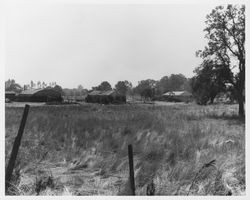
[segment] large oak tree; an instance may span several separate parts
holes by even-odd
[[[245,97],[244,93],[245,89],[245,5],[228,5],[227,7],[219,6],[212,10],[212,11],[206,18],[206,27],[204,30],[206,33],[205,37],[208,39],[208,45],[203,50],[196,53],[205,60],[213,60],[213,62],[217,68],[222,68],[225,72],[224,77],[227,82],[231,84],[236,94],[239,105],[239,115],[244,117],[244,107]]]

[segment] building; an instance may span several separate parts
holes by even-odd
[[[190,92],[186,91],[170,91],[172,92],[168,92],[164,94],[163,95],[164,99],[168,101],[183,102],[188,102],[192,101],[192,94]]]
[[[16,93],[13,91],[5,91],[5,99],[8,99],[8,101],[14,101],[16,98]]]
[[[60,102],[63,100],[62,97],[61,93],[56,90],[52,88],[46,88],[42,89],[35,89],[22,91],[17,97],[17,101],[24,102]]]
[[[122,103],[126,103],[126,96],[124,95],[122,95],[113,90],[103,91],[99,91],[95,90],[91,92],[87,95],[87,96],[85,100],[86,102],[91,103],[111,104],[115,104],[118,103],[118,104]]]

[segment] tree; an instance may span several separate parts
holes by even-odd
[[[80,91],[82,91],[84,89],[82,85],[78,85],[77,89]]]
[[[181,85],[180,89],[185,91],[192,92],[191,83],[191,78],[187,78],[185,82],[184,81],[183,85]]]
[[[37,87],[40,88],[41,88],[41,82],[39,80],[37,83]]]
[[[214,61],[209,61],[205,60],[201,65],[201,66],[195,69],[196,76],[194,76],[191,80],[191,82],[192,92],[198,104],[205,105],[210,101],[210,103],[213,103],[216,96],[219,92],[225,92],[226,88],[223,71],[220,70],[224,68],[221,68],[216,66],[213,62]]]
[[[54,88],[54,90],[58,91],[62,96],[64,94],[63,91],[62,87],[58,85],[55,85]]]
[[[245,88],[245,5],[229,5],[225,7],[221,6],[216,7],[206,18],[206,27],[204,30],[206,33],[205,38],[209,39],[208,40],[208,44],[203,51],[197,51],[197,55],[206,60],[213,60],[216,65],[218,69],[220,68],[227,72],[224,77],[227,83],[231,84],[234,90],[237,95],[237,99],[239,104],[239,115],[244,117],[244,106],[245,98],[244,94]]]
[[[30,85],[32,90],[35,86],[35,83],[31,80]]]
[[[96,87],[92,87],[93,90],[105,91],[112,90],[112,88],[109,82],[105,81],[103,81],[100,85]]]
[[[171,75],[168,80],[168,91],[174,91],[183,90],[183,88],[181,88],[185,83],[187,80],[185,76],[181,74],[171,74]]]
[[[42,88],[46,88],[47,86],[48,85],[44,82],[42,82]]]
[[[161,95],[169,91],[169,80],[168,76],[166,76],[162,77],[158,82],[157,80],[156,87],[156,93],[159,95]]]
[[[151,79],[149,79],[140,81],[139,82],[135,89],[135,92],[141,95],[142,98],[147,99],[147,98],[152,99],[154,97],[155,93],[156,81]]]
[[[16,83],[14,79],[10,79],[6,81],[5,84],[5,91],[13,91],[18,93],[22,91],[22,87],[17,83]]]
[[[80,96],[83,95],[83,91],[84,89],[82,85],[78,85],[77,90],[77,91],[79,95],[76,96]]]
[[[126,80],[124,81],[118,81],[116,85],[115,86],[115,90],[119,93],[125,95],[126,95],[128,91],[132,88],[132,83]]]
[[[23,88],[24,92],[26,90],[28,90],[28,86],[26,85],[24,85]]]
[[[184,75],[180,74],[171,74],[171,76],[170,77],[166,76],[162,77],[159,81],[156,82],[156,86],[155,93],[160,96],[161,95],[167,92],[174,91],[180,91],[185,90],[190,92],[191,90],[190,84],[190,80],[185,77]]]

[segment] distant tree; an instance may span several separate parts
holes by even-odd
[[[157,80],[156,87],[156,93],[159,95],[161,95],[169,91],[169,80],[168,76],[166,76],[162,77],[158,82]]]
[[[225,80],[223,77],[225,72],[222,70],[220,70],[224,68],[219,68],[213,61],[209,61],[205,60],[200,67],[196,68],[194,72],[196,73],[196,77],[195,75],[191,80],[191,82],[192,92],[198,104],[205,105],[209,102],[213,104],[214,100],[218,93],[227,91],[226,90]]]
[[[192,92],[191,82],[191,78],[187,78],[186,80],[181,87],[181,90],[188,91],[188,92]]]
[[[129,90],[131,90],[132,86],[132,83],[126,80],[124,81],[118,81],[116,85],[115,86],[115,90],[119,93],[125,95],[126,95]]]
[[[26,85],[24,85],[23,90],[28,90],[28,86]]]
[[[135,91],[136,93],[140,94],[141,97],[145,99],[152,99],[154,96],[155,95],[156,81],[151,79],[149,79],[145,80],[139,81],[138,85],[136,86]]]
[[[14,79],[10,79],[6,81],[5,84],[5,91],[13,91],[18,93],[22,91],[22,87],[17,83],[16,83]]]
[[[63,91],[63,95],[68,96],[75,96],[75,90],[73,89],[64,88]]]
[[[58,85],[55,85],[54,88],[56,91],[60,92],[61,95],[65,94],[63,92],[63,91],[62,87]]]
[[[39,80],[37,83],[37,87],[40,88],[41,88],[41,82]]]
[[[168,80],[168,86],[167,90],[170,91],[174,91],[183,90],[182,86],[184,85],[187,80],[185,76],[181,74],[171,74],[171,75]]]
[[[31,79],[30,85],[31,89],[35,88],[35,84]]]
[[[191,92],[190,80],[185,77],[184,75],[180,74],[171,74],[171,76],[170,77],[166,76],[162,77],[159,81],[156,82],[156,86],[155,91],[156,95],[161,95],[167,92],[172,91],[181,91],[185,90]]]
[[[46,88],[47,86],[48,85],[44,82],[42,82],[42,88]]]
[[[78,85],[77,89],[77,93],[80,94],[77,96],[82,96],[84,92],[84,89],[82,85]]]
[[[224,77],[227,81],[227,83],[231,84],[234,90],[237,95],[237,99],[239,104],[239,115],[244,117],[244,107],[245,97],[244,93],[245,89],[245,5],[228,5],[227,7],[219,6],[212,10],[212,11],[206,18],[206,26],[205,30],[206,34],[205,36],[208,40],[208,44],[203,51],[197,51],[197,56],[199,56],[205,60],[213,60],[217,64],[216,67],[218,68],[222,68],[227,72]],[[234,69],[234,66],[237,66],[237,69]]]
[[[152,100],[155,94],[155,89],[153,88],[148,88],[150,87],[143,89],[141,92],[141,96],[145,99],[151,99]]]
[[[81,96],[82,95],[83,87],[82,85],[78,85],[77,89],[77,93],[78,95],[76,96]]]
[[[27,91],[28,90],[32,89],[31,88],[29,84],[26,84]]]
[[[109,82],[105,81],[103,81],[100,85],[96,87],[92,87],[93,90],[97,90],[104,91],[112,90],[112,88]]]
[[[82,85],[78,85],[78,90],[80,90],[80,91],[84,89]]]

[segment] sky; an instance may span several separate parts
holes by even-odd
[[[64,88],[75,88],[80,84],[85,88],[89,89],[93,86],[97,86],[103,81],[109,81],[113,87],[120,80],[129,80],[135,87],[140,80],[149,79],[158,80],[162,77],[181,73],[189,78],[193,76],[193,70],[201,63],[201,59],[195,56],[196,51],[205,47],[207,41],[204,37],[205,18],[216,5],[212,4],[200,4],[190,5],[180,4],[148,5],[104,4],[59,4],[14,4],[6,8],[5,49],[5,80],[10,78],[23,85],[32,81],[56,82]]]

